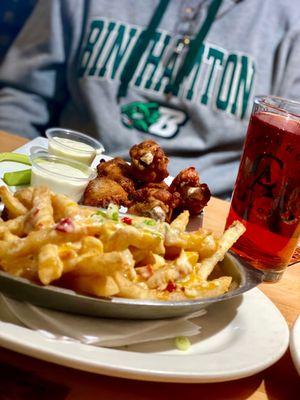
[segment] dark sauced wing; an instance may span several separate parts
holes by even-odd
[[[195,215],[200,213],[207,204],[211,196],[210,190],[206,184],[201,184],[199,175],[194,167],[189,167],[189,168],[182,170],[174,179],[170,187],[170,191],[173,193],[179,193],[182,202],[179,207],[179,211],[185,209],[189,211],[191,215]]]
[[[181,204],[181,200],[178,193],[171,193],[167,184],[163,182],[159,183],[150,183],[142,187],[136,191],[133,197],[133,204],[129,210],[129,212],[133,212],[136,214],[141,213],[141,215],[149,216],[155,219],[170,221],[173,213],[173,210]]]
[[[131,165],[131,170],[133,175],[136,180],[143,182],[160,182],[164,180],[169,174],[167,170],[167,167],[169,160],[162,149],[156,142],[151,140],[148,140],[135,145],[130,149]]]

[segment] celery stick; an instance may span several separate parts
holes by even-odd
[[[3,179],[5,183],[9,186],[14,186],[25,185],[30,184],[31,178],[31,169],[26,169],[28,170],[23,170],[11,172],[8,172],[4,173]]]
[[[11,161],[21,163],[28,165],[31,165],[30,159],[29,156],[28,156],[24,154],[13,153],[7,152],[3,152],[5,153],[0,153],[0,162],[3,161]]]

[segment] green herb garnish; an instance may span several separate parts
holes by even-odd
[[[106,212],[107,217],[115,221],[119,221],[119,210],[118,206],[112,203],[110,203],[107,209],[107,214]]]
[[[146,225],[151,226],[155,226],[156,225],[156,221],[155,221],[151,219],[147,220],[145,220],[142,222]]]
[[[95,215],[105,217],[107,217],[107,215],[105,211],[99,210],[95,213]]]
[[[186,351],[190,348],[191,344],[190,340],[185,336],[179,336],[174,339],[174,343],[177,349],[181,351]]]

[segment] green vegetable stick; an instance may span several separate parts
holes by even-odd
[[[24,154],[13,153],[7,152],[3,152],[5,153],[0,153],[0,162],[3,161],[11,161],[21,163],[28,165],[31,165],[30,159],[29,156],[28,156]]]
[[[30,184],[31,178],[31,169],[26,169],[28,170],[23,170],[11,172],[8,172],[4,173],[3,178],[4,182],[9,186],[14,186],[25,185]]]

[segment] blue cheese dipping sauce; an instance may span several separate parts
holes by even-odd
[[[97,176],[96,171],[84,164],[74,161],[57,157],[43,152],[32,154],[31,157],[32,166],[31,177],[31,186],[37,187],[38,186],[46,186],[55,193],[66,195],[76,202],[80,200],[89,181]]]
[[[56,156],[65,158],[80,162],[89,165],[91,165],[96,155],[103,153],[104,149],[103,145],[98,141],[93,138],[86,135],[82,133],[67,129],[59,128],[52,128],[45,131],[48,139],[48,152]]]

